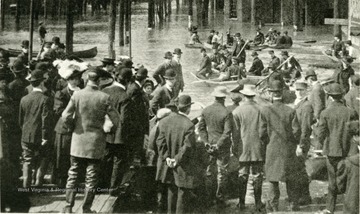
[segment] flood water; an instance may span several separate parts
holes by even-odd
[[[198,69],[201,57],[198,49],[185,49],[184,45],[189,40],[187,8],[183,7],[177,11],[173,2],[173,10],[171,16],[163,26],[159,27],[157,22],[155,29],[148,30],[147,25],[147,3],[132,4],[133,11],[132,20],[132,54],[134,63],[141,63],[150,71],[150,76],[157,67],[164,61],[163,56],[166,51],[172,51],[176,48],[181,48],[183,52],[182,60],[183,71],[186,85],[184,93],[191,95],[193,99],[206,105],[211,103],[213,99],[209,96],[212,88],[190,84],[196,80],[189,72],[193,72]],[[99,65],[102,58],[107,57],[108,50],[107,16],[100,17],[88,17],[82,20],[75,21],[74,42],[74,50],[79,50],[86,49],[97,46],[98,50],[98,54],[96,58],[89,60],[92,65]],[[246,23],[241,23],[235,20],[225,20],[221,11],[209,15],[209,26],[205,28],[199,28],[199,35],[202,41],[206,41],[207,35],[210,29],[214,29],[225,35],[227,29],[231,27],[231,33],[240,32],[245,39],[253,39],[257,27]],[[287,26],[282,29],[281,26],[265,26],[261,27],[264,35],[270,27],[279,30],[288,30],[290,35],[292,35],[294,40],[307,40],[328,41],[332,40],[332,26],[327,26],[305,27],[303,32],[293,32],[292,26]],[[21,20],[21,31],[14,31],[14,18],[7,15],[5,32],[0,33],[0,47],[7,48],[20,48],[21,40],[28,39],[28,20]],[[53,36],[59,36],[63,43],[65,40],[65,20],[55,21],[47,19],[45,23],[48,30],[46,39],[50,41]],[[118,36],[116,33],[116,54],[117,58],[121,55],[128,55],[128,46],[118,48]],[[303,53],[298,55],[304,62],[312,60],[317,57],[320,61],[324,59],[319,56],[307,56]],[[268,64],[269,58],[266,50],[259,53],[260,57],[264,62],[264,64]],[[40,47],[38,39],[38,35],[34,32],[34,50],[38,50]],[[246,67],[249,69],[252,60],[248,51]],[[34,27],[37,28],[37,22]]]

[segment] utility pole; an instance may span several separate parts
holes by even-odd
[[[34,0],[30,0],[30,17],[29,32],[30,36],[29,34],[29,52],[28,57],[29,63],[32,59],[33,43],[33,34],[34,22],[34,18],[33,14],[34,10]]]
[[[67,0],[67,11],[66,28],[66,54],[72,54],[73,50],[73,16],[74,0]]]
[[[4,9],[5,5],[4,7],[4,0],[0,0],[0,30],[3,31],[4,29],[4,24],[5,26],[4,20],[5,16],[4,11],[5,13]]]
[[[124,46],[125,42],[125,38],[124,37],[125,33],[124,29],[125,17],[125,0],[120,0],[119,3],[119,46]]]
[[[108,37],[109,41],[108,54],[109,58],[115,59],[115,52],[114,48],[115,36],[116,18],[116,0],[111,0],[110,3],[109,23],[109,33]]]

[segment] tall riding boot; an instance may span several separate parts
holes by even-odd
[[[95,197],[95,190],[93,189],[85,189],[84,196],[84,201],[82,209],[83,209],[83,213],[95,213],[95,211],[93,211],[92,212],[91,207],[93,203],[93,201]]]
[[[23,165],[23,187],[25,188],[29,188],[31,184],[32,177],[32,173],[31,168],[29,163],[25,162]]]
[[[264,208],[264,205],[261,200],[262,192],[262,178],[257,178],[259,179],[255,179],[253,183],[254,192],[255,204],[255,209],[259,211]]]
[[[248,179],[240,176],[239,179],[239,202],[237,206],[242,210],[245,209],[245,198],[247,190],[247,185]]]
[[[72,207],[74,206],[76,193],[74,189],[66,189],[66,204],[63,210],[63,213],[72,213]]]
[[[46,159],[42,159],[40,162],[40,164],[37,170],[36,176],[36,180],[35,185],[36,186],[38,187],[43,185],[44,176],[46,171],[47,166],[47,162]]]

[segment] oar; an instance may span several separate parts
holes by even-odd
[[[279,69],[292,58],[295,56],[292,55],[276,68],[277,71]],[[260,85],[260,84],[266,80],[274,73],[276,72],[273,72],[270,74],[262,80],[258,82],[255,86],[256,87]]]
[[[242,52],[245,48],[248,43],[248,40],[247,43],[246,41],[244,45],[236,57],[237,59],[239,57]]]
[[[44,40],[41,47],[39,52],[36,58],[38,60],[39,60],[42,52],[45,44],[45,40]]]

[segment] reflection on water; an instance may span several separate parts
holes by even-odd
[[[164,61],[163,57],[165,52],[174,50],[174,48],[181,48],[183,52],[182,61],[184,75],[186,86],[184,92],[192,96],[194,100],[207,104],[211,103],[213,99],[208,97],[211,91],[211,88],[192,86],[190,83],[196,79],[188,72],[193,72],[198,68],[201,57],[198,49],[185,49],[184,44],[188,42],[189,38],[189,33],[187,29],[188,20],[187,9],[183,8],[176,13],[175,4],[173,4],[173,12],[168,22],[165,22],[163,26],[158,26],[152,30],[148,30],[147,25],[147,3],[133,5],[132,28],[132,51],[134,63],[142,63],[148,68],[151,74],[158,65]],[[74,36],[74,50],[87,49],[97,45],[99,51],[98,56],[90,61],[94,65],[100,64],[99,60],[107,55],[107,41],[108,37],[107,30],[107,16],[101,17],[91,17],[84,20],[76,21]],[[210,29],[214,29],[225,34],[227,29],[231,27],[231,33],[239,32],[247,39],[252,39],[255,33],[257,27],[246,23],[241,23],[238,21],[224,21],[222,12],[210,14],[208,27],[199,29],[199,36],[204,42]],[[293,40],[315,40],[319,41],[324,40],[328,41],[332,39],[332,26],[305,27],[303,32],[298,32],[294,34],[291,25],[282,29],[279,25],[270,27],[280,30],[288,30],[289,34],[293,34]],[[6,30],[5,32],[0,33],[0,46],[7,48],[19,48],[22,39],[28,39],[27,24],[26,20],[22,20],[20,24],[22,31],[14,32],[13,24],[8,21],[11,17],[7,17]],[[48,29],[47,40],[50,40],[55,35],[60,37],[63,42],[65,39],[65,19],[58,21],[46,21],[46,25]],[[116,55],[128,55],[128,46],[116,49]],[[37,40],[38,36],[34,34],[34,50],[41,48]],[[263,33],[266,33],[270,26],[263,26]],[[264,50],[260,55],[264,57],[266,62],[267,55]],[[251,60],[248,60],[247,67],[251,64]],[[116,35],[116,44],[118,44],[118,35]],[[246,56],[250,59],[250,53]]]

